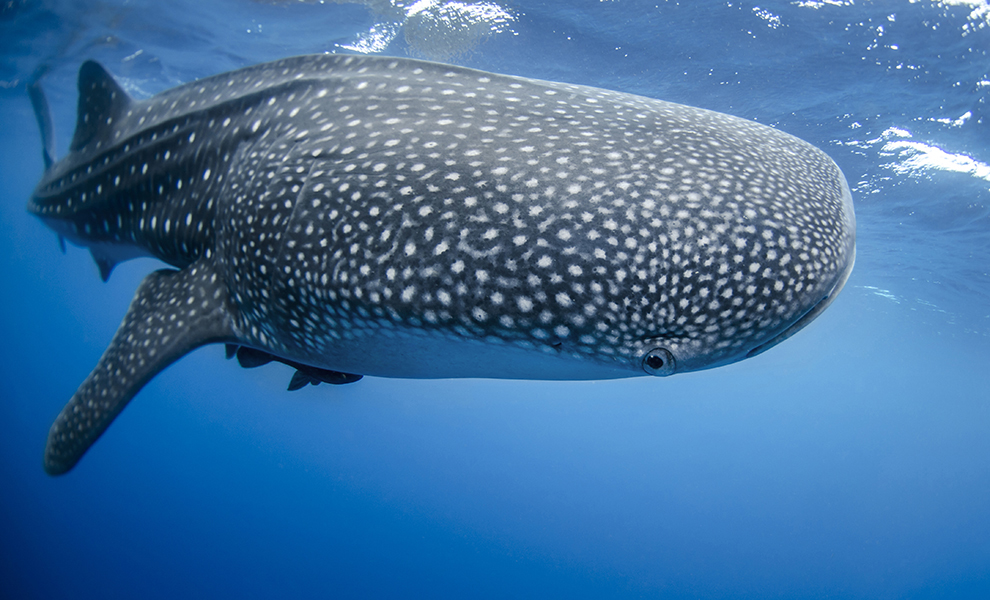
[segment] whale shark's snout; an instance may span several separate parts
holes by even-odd
[[[739,323],[711,329],[715,335],[696,335],[672,344],[669,338],[649,339],[643,346],[657,345],[644,354],[644,370],[651,374],[660,375],[711,368],[753,357],[775,346],[801,330],[821,314],[836,298],[851,274],[855,261],[855,218],[851,194],[844,176],[830,159],[826,163],[804,173],[806,189],[814,188],[814,180],[828,187],[829,193],[822,196],[832,208],[828,214],[815,225],[804,229],[788,228],[792,234],[801,232],[802,241],[788,244],[782,236],[774,246],[771,234],[764,232],[752,237],[749,261],[738,253],[731,258],[737,269],[718,267],[727,276],[719,279],[728,285],[734,280],[737,286],[726,288],[719,296],[740,309],[734,313]],[[648,360],[656,350],[666,351],[669,358],[663,369],[650,368]],[[694,305],[687,304],[687,312],[700,315],[696,321],[709,323],[711,316]],[[773,280],[760,283],[758,274],[772,274]],[[731,317],[733,311],[729,307],[717,314],[722,317]],[[713,302],[707,306],[718,311],[726,304]],[[810,249],[806,245],[809,240],[818,240]],[[746,228],[749,233],[755,233],[755,224]],[[700,296],[711,296],[703,287]],[[800,278],[781,277],[784,272]],[[736,245],[743,248],[745,240],[739,240]],[[801,186],[801,176],[793,182]]]
[[[815,147],[776,129],[719,113],[591,87],[518,78],[411,59],[332,56],[298,56],[188,83],[143,101],[132,100],[100,65],[87,61],[79,72],[79,117],[69,155],[54,163],[50,119],[38,85],[30,87],[45,141],[46,171],[28,207],[60,236],[90,249],[105,279],[119,260],[149,254],[174,267],[148,275],[102,359],[53,424],[44,460],[50,474],[68,471],[150,377],[199,345],[222,342],[244,368],[278,360],[297,369],[290,390],[309,384],[356,382],[361,376],[586,379],[675,374],[727,364],[762,352],[805,326],[832,302],[851,271],[855,253],[855,220],[848,186],[836,163]]]
[[[773,347],[792,336],[810,323],[822,313],[826,308],[832,304],[850,276],[855,262],[855,248],[853,248],[852,255],[844,272],[840,275],[830,291],[800,318],[786,329],[769,340],[755,347],[746,353],[744,358],[751,358]]]

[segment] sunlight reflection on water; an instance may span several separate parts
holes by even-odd
[[[366,32],[358,35],[353,43],[339,45],[340,48],[367,54],[385,51],[402,30],[406,42],[414,53],[435,60],[447,60],[470,51],[487,38],[498,33],[512,32],[510,25],[518,19],[515,14],[493,2],[476,2],[472,3],[435,0],[420,0],[412,3],[401,0],[333,0],[338,3],[359,3],[368,6],[381,19]]]

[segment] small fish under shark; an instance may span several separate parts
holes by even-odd
[[[37,81],[28,86],[42,131],[46,169],[27,207],[63,239],[90,250],[105,280],[116,263],[137,256],[154,256],[172,267],[153,272],[143,281],[107,350],[55,420],[48,437],[43,466],[52,475],[70,470],[146,382],[196,347],[219,342],[247,368],[278,360],[297,369],[289,389],[320,383],[347,384],[365,375],[410,378],[600,379],[681,373],[723,365],[756,355],[802,329],[832,302],[853,270],[856,224],[849,188],[839,168],[825,153],[789,134],[733,116],[613,91],[497,74],[403,58],[314,54],[257,65],[182,85],[145,100],[133,100],[98,62],[84,62],[79,73],[78,120],[68,155],[56,162],[49,109]]]

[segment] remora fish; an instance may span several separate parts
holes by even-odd
[[[587,379],[670,374],[724,365],[762,352],[805,326],[831,303],[851,272],[855,251],[855,221],[850,193],[840,169],[824,153],[793,136],[732,116],[612,91],[494,74],[408,59],[322,55],[291,58],[206,78],[136,102],[94,61],[81,65],[77,127],[67,156],[55,163],[48,110],[38,86],[30,86],[45,140],[46,170],[27,207],[61,237],[90,249],[105,279],[118,261],[144,254],[172,265],[145,278],[108,349],[55,421],[48,438],[43,465],[52,475],[68,471],[145,383],[174,361],[202,344],[225,343],[245,367],[278,359],[299,369],[290,387],[325,381],[344,384],[365,375],[419,378],[461,377]]]

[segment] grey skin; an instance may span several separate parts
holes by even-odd
[[[855,221],[849,189],[839,168],[823,152],[788,134],[732,116],[612,91],[501,75],[408,59],[323,55],[289,58],[203,79],[140,101],[132,100],[99,64],[87,61],[80,69],[78,123],[68,155],[54,163],[50,119],[39,86],[30,86],[43,132],[47,168],[27,207],[61,237],[90,250],[105,279],[119,260],[151,255],[172,266],[147,276],[104,355],[58,417],[49,433],[44,465],[51,475],[69,471],[141,387],[169,364],[203,344],[224,343],[245,367],[278,360],[298,369],[292,385],[354,382],[362,375],[415,378],[599,379],[687,372],[731,363],[764,351],[805,326],[830,304],[850,274],[855,256]]]

